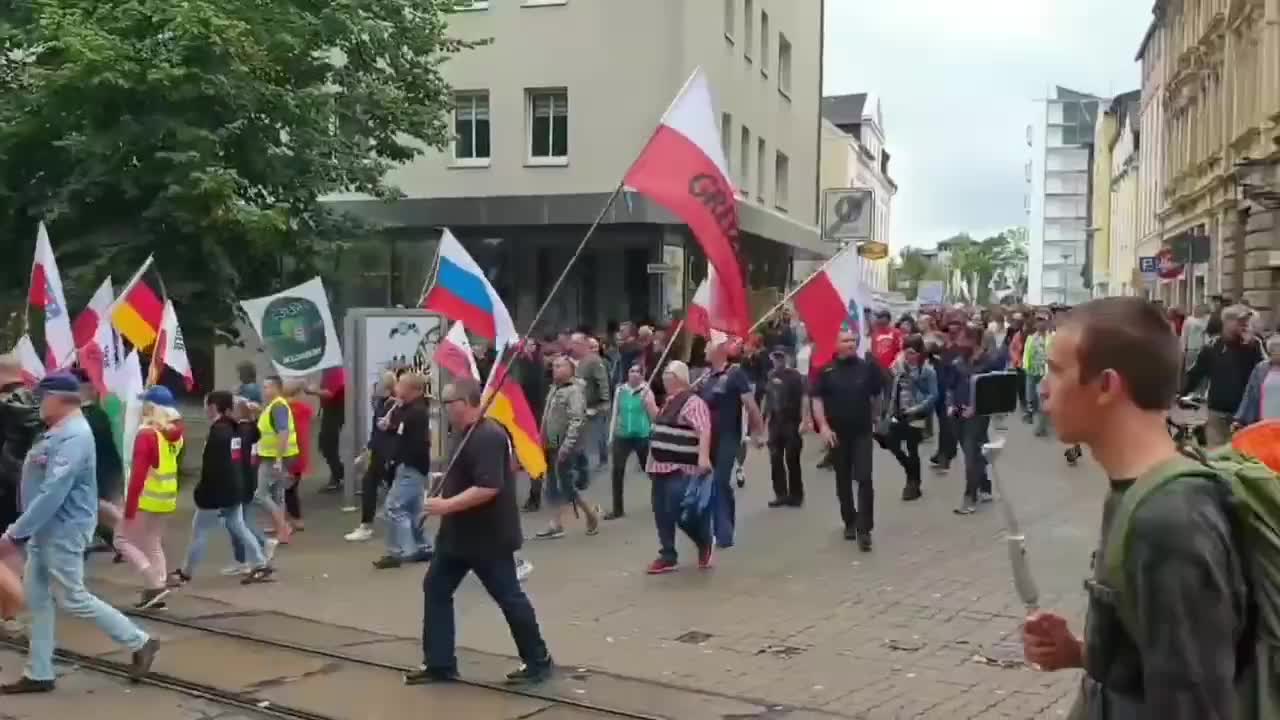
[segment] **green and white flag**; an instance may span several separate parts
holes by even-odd
[[[328,368],[343,365],[342,354],[327,298],[321,278],[317,278],[274,295],[241,301],[241,305],[253,327],[262,340],[263,349],[271,360],[278,374],[284,377],[300,377]]]

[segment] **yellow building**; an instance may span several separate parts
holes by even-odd
[[[1090,193],[1090,269],[1093,297],[1132,294],[1132,269],[1137,243],[1137,165],[1135,124],[1140,104],[1140,91],[1135,90],[1115,97],[1103,112],[1096,126]]]
[[[1086,230],[1089,245],[1088,260],[1088,280],[1094,298],[1109,295],[1110,244],[1110,187],[1112,159],[1111,149],[1117,126],[1117,118],[1113,112],[1103,111],[1096,124],[1091,155],[1090,201],[1089,226]]]
[[[1163,129],[1158,142],[1164,143],[1163,184],[1157,215],[1162,246],[1180,250],[1201,240],[1208,248],[1206,261],[1188,267],[1181,279],[1161,284],[1156,293],[1169,304],[1187,307],[1220,293],[1270,312],[1280,299],[1280,118],[1280,0],[1158,0],[1144,47],[1154,38],[1163,50],[1159,72],[1163,98]]]

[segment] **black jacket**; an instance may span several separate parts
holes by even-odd
[[[394,464],[408,466],[425,475],[430,472],[430,410],[427,398],[420,398],[402,406],[392,417],[393,424],[389,428],[395,439]]]
[[[236,422],[230,418],[220,417],[211,424],[203,451],[200,478],[194,492],[194,500],[197,508],[205,510],[230,508],[242,504],[244,492],[242,463],[235,446],[240,439]]]
[[[1265,357],[1258,341],[1247,342],[1242,339],[1234,341],[1219,338],[1213,342],[1203,347],[1187,376],[1183,394],[1193,392],[1206,377],[1209,382],[1207,406],[1209,410],[1234,414],[1239,407],[1252,371]]]
[[[239,500],[241,504],[249,504],[255,496],[257,485],[257,468],[253,452],[260,438],[260,433],[255,422],[246,420],[236,423],[235,432],[240,445],[238,453],[233,452],[236,473],[235,477],[240,481],[239,489],[240,493]]]
[[[28,451],[43,428],[38,405],[32,393],[19,383],[0,387],[0,487],[17,488],[20,483],[23,462]]]

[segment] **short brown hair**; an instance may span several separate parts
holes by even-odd
[[[1168,409],[1179,389],[1181,368],[1179,344],[1160,307],[1144,299],[1133,297],[1110,297],[1093,300],[1070,310],[1062,326],[1078,328],[1080,336],[1078,353],[1080,383],[1090,381],[1106,370],[1111,369],[1124,380],[1133,403],[1141,409],[1151,411]]]

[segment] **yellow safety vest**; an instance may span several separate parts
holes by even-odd
[[[139,510],[151,513],[163,514],[175,512],[177,507],[178,483],[177,477],[178,465],[178,457],[184,445],[183,439],[170,443],[161,431],[155,430],[159,457],[158,466],[149,469],[138,504]]]
[[[299,454],[299,449],[296,424],[292,410],[285,398],[276,398],[264,408],[259,418],[257,426],[260,434],[258,446],[258,457],[270,459],[294,457]],[[273,428],[271,421],[272,408],[282,404],[288,413],[289,430],[286,448],[282,452],[278,446],[278,431]]]

